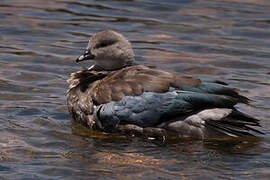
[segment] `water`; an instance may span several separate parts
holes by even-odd
[[[270,179],[270,42],[270,0],[192,0],[171,0],[166,2],[159,0],[123,0],[119,1],[65,0],[0,0],[0,7],[0,173],[1,179],[246,179]],[[69,74],[82,68],[83,64],[75,64],[74,60],[82,51],[86,45],[90,35],[105,29],[113,29],[125,35],[132,42],[138,63],[153,64],[163,69],[172,70],[199,77],[212,77],[223,80],[240,89],[240,93],[253,100],[250,105],[238,105],[239,109],[261,119],[262,130],[266,135],[254,138],[221,141],[190,141],[184,140],[158,141],[92,132],[71,121],[65,102],[65,96]]]

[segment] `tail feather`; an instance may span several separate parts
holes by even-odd
[[[247,125],[250,126],[259,126],[261,125],[257,122],[251,122],[235,119],[229,118],[228,120],[227,118],[225,122],[228,124],[231,124],[239,126]]]
[[[261,120],[255,119],[257,118],[251,117],[251,116],[241,112],[237,110],[235,110],[230,114],[230,118],[231,117],[234,119],[243,121],[247,123],[247,122],[252,123],[253,123],[258,126],[260,126],[259,121]]]
[[[234,109],[230,115],[220,120],[216,121],[217,120],[212,120],[206,121],[206,126],[213,128],[216,130],[231,136],[242,136],[251,135],[252,137],[252,132],[254,132],[260,134],[264,134],[264,133],[258,130],[251,127],[252,126],[260,126],[259,121],[259,120],[245,114],[239,111],[235,110]]]
[[[234,128],[232,128],[226,125],[221,124],[223,123],[212,122],[214,121],[209,121],[205,124],[207,124],[207,126],[212,128],[217,131],[221,132],[225,134],[233,137],[246,136],[253,136],[252,134],[247,131],[243,130],[238,130]]]

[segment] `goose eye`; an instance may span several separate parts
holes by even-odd
[[[99,48],[103,48],[114,44],[118,41],[114,40],[103,40],[103,41],[97,44],[94,48],[98,49]]]

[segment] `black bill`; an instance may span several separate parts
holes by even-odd
[[[92,51],[86,50],[83,54],[76,59],[76,63],[83,61],[88,60],[94,59],[95,56],[90,52]]]

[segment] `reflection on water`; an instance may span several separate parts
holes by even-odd
[[[142,1],[138,0],[105,1],[83,0],[53,0],[49,1],[33,0],[1,0],[0,5],[0,159],[0,176],[9,179],[98,179],[217,179],[269,179],[270,155],[270,123],[270,95],[270,46],[269,42],[270,32],[270,21],[269,16],[270,4],[268,0],[218,0],[206,1],[196,0],[192,1],[182,0],[157,1],[151,0]],[[113,29],[125,35],[133,44],[137,62],[153,64],[161,68],[173,70],[200,77],[212,77],[219,78],[240,89],[241,93],[253,100],[250,105],[239,105],[240,109],[261,119],[265,136],[257,138],[198,141],[168,139],[164,141],[152,140],[90,131],[78,124],[72,122],[65,105],[66,81],[71,73],[82,68],[73,62],[86,45],[90,35],[105,29]]]

